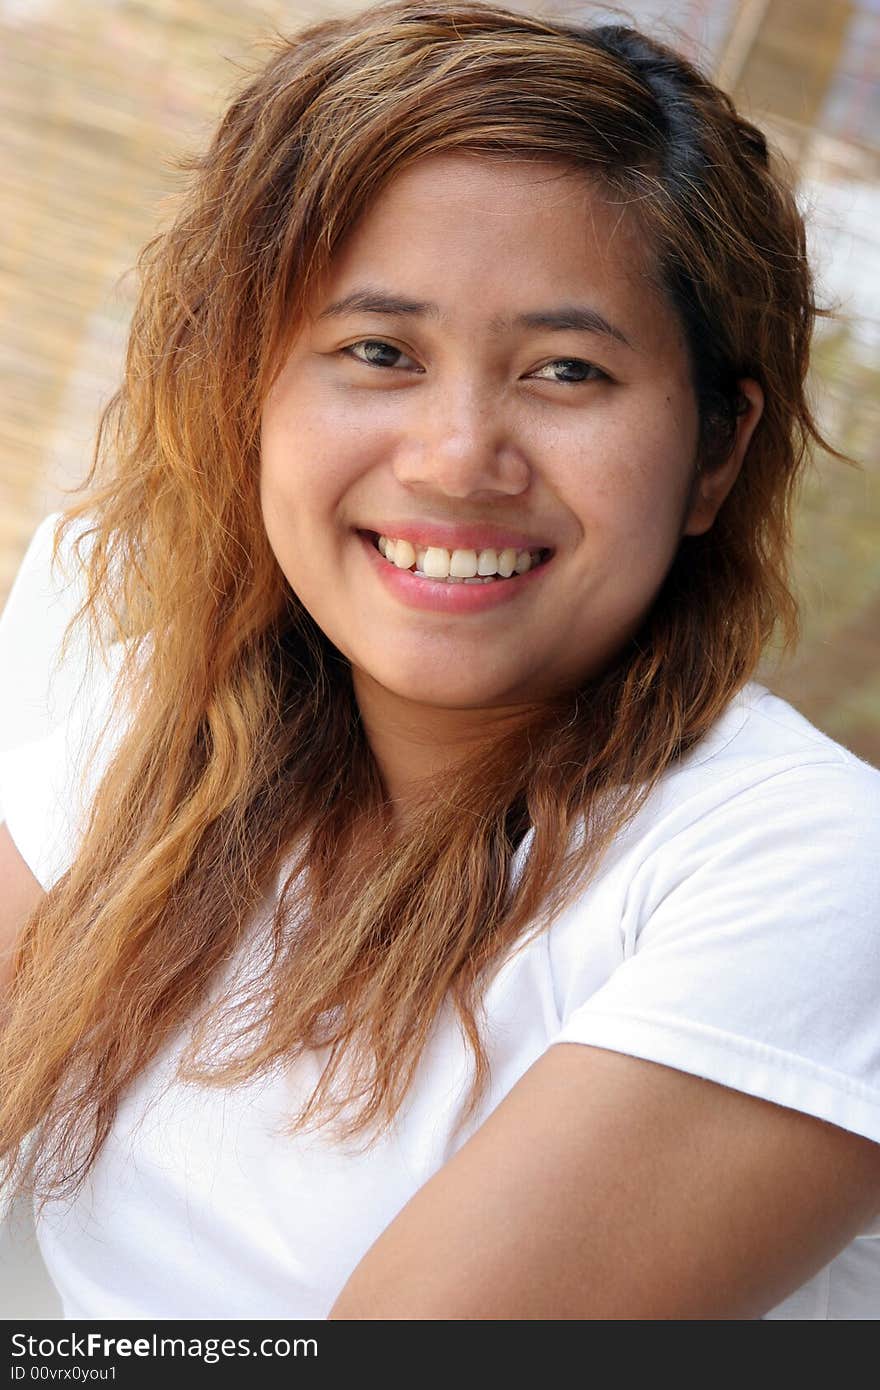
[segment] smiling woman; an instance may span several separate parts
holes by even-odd
[[[652,286],[653,265],[630,209],[575,167],[457,153],[425,156],[397,175],[347,237],[308,310],[263,408],[261,494],[268,538],[290,585],[331,642],[350,660],[356,702],[394,803],[403,801],[410,784],[446,771],[449,740],[478,744],[500,713],[507,719],[595,679],[641,626],[684,536],[705,533],[733,484],[762,408],[762,391],[753,379],[738,382],[746,403],[728,456],[697,484],[698,411],[683,324],[666,296]],[[552,559],[484,586],[463,586],[496,558],[498,548],[519,554],[550,549]],[[410,544],[379,561],[360,541],[365,531]],[[485,616],[479,623],[414,622],[413,607],[446,615]],[[426,554],[431,577],[418,577],[419,550]],[[411,711],[420,725],[416,743],[407,731]]]
[[[799,623],[788,581],[792,500],[816,429],[803,391],[815,308],[801,214],[760,133],[692,65],[630,28],[559,23],[480,3],[421,4],[403,0],[278,36],[192,168],[176,221],[145,247],[124,383],[104,415],[83,500],[38,529],[0,624],[5,670],[38,638],[55,555],[72,569],[71,629],[89,637],[60,657],[91,677],[40,738],[8,739],[0,760],[7,989],[0,1050],[0,1144],[10,1179],[36,1197],[39,1240],[69,1317],[506,1318],[855,1318],[880,1316],[880,953],[876,925],[880,775],[752,678],[775,630],[792,646]],[[44,702],[58,653],[46,640]]]

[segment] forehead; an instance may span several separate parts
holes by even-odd
[[[329,271],[312,300],[313,312],[361,283],[381,284],[384,288],[438,304],[440,324],[498,322],[509,313],[557,300],[587,299],[609,317],[626,318],[632,338],[655,338],[657,331],[675,331],[671,309],[655,290],[654,263],[643,228],[632,206],[589,172],[566,163],[509,158],[495,159],[468,152],[426,156],[394,176],[372,201],[334,255]]]
[[[453,152],[422,157],[390,178],[360,218],[359,231],[376,230],[391,217],[424,215],[445,223],[463,214],[507,225],[507,229],[523,217],[560,226],[567,221],[582,234],[586,221],[599,237],[620,224],[625,235],[637,233],[635,218],[592,172],[565,162],[538,160],[515,155],[491,157],[471,152]]]

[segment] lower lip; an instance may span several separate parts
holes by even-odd
[[[418,577],[411,571],[399,568],[384,558],[368,535],[358,532],[358,538],[366,551],[367,557],[380,579],[394,596],[413,608],[451,614],[464,614],[484,611],[514,600],[519,595],[532,590],[548,568],[550,559],[523,574],[484,585],[472,585],[461,583],[449,583]]]

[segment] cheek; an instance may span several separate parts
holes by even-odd
[[[622,421],[597,433],[587,449],[579,450],[577,469],[566,467],[567,489],[573,506],[587,526],[632,549],[635,554],[644,546],[650,551],[664,548],[676,536],[690,478],[690,439],[684,431],[664,427],[663,420]]]
[[[311,526],[312,503],[305,485],[302,442],[289,426],[290,415],[280,407],[264,408],[261,424],[259,494],[264,527],[270,545],[282,571],[294,589],[298,587],[300,565],[298,558],[305,553]]]
[[[303,545],[307,527],[301,499],[296,494],[296,486],[290,474],[282,467],[276,466],[277,460],[272,450],[264,444],[261,450],[260,483],[259,491],[263,525],[272,551],[288,581],[293,583],[292,567],[294,558]]]
[[[290,414],[265,412],[262,425],[260,456],[260,493],[264,516],[268,527],[273,519],[287,530],[297,532],[322,511],[322,497],[332,495],[333,479],[330,465],[333,454],[326,446],[318,447],[318,437],[299,416],[295,430],[290,423]]]
[[[264,411],[261,435],[261,483],[266,497],[273,496],[282,504],[326,520],[330,509],[337,505],[377,457],[387,456],[389,449],[387,433],[376,430],[350,409],[346,412],[344,403],[316,392],[303,392],[301,388],[295,395],[289,392],[273,409]]]

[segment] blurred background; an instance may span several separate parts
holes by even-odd
[[[131,270],[140,247],[163,224],[165,199],[179,186],[172,157],[205,143],[245,65],[256,65],[258,40],[334,13],[365,8],[359,0],[0,0],[0,174],[4,190],[0,261],[0,609],[34,528],[88,471],[99,412],[119,382],[136,286]],[[835,445],[858,461],[858,469],[819,455],[805,478],[797,519],[795,569],[804,633],[799,649],[781,665],[771,649],[756,677],[836,739],[880,767],[880,30],[880,0],[654,0],[614,8],[583,3],[510,3],[527,13],[633,22],[673,44],[708,70],[793,165],[822,301],[837,313],[817,330],[811,390],[820,426]],[[0,1317],[57,1317],[61,1312],[33,1244],[28,1214],[20,1209],[0,1227]]]

